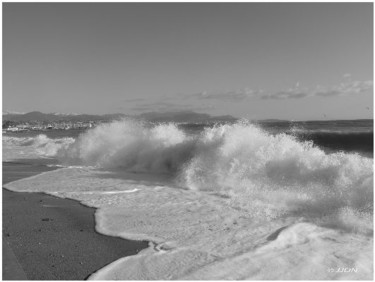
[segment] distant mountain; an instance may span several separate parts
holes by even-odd
[[[182,122],[191,123],[216,122],[233,122],[238,119],[228,115],[222,116],[211,116],[207,114],[192,112],[193,111],[170,112],[151,112],[145,113],[135,116],[126,115],[121,113],[100,115],[78,114],[70,114],[42,113],[38,111],[33,111],[25,114],[3,113],[3,121],[25,122],[36,121],[48,122],[63,121],[70,121],[74,122],[81,121],[96,121],[100,120],[105,121],[117,120],[122,118],[129,117],[155,122],[173,122],[184,123]]]
[[[119,119],[126,117],[126,114],[112,114],[100,115],[78,114],[63,114],[43,113],[36,111],[23,114],[15,114],[3,113],[3,120],[15,121],[19,122],[42,121],[50,122],[59,121],[70,121],[74,122],[81,121],[93,121],[104,120],[108,121],[112,120]]]
[[[24,112],[9,111],[3,111],[3,115],[10,114],[24,114]]]

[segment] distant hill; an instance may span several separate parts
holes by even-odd
[[[153,112],[143,113],[139,115],[133,116],[122,114],[121,113],[100,115],[78,114],[65,114],[43,113],[36,111],[23,114],[7,113],[3,114],[3,121],[24,122],[39,121],[44,122],[67,121],[77,122],[78,121],[99,121],[97,120],[108,121],[115,120],[127,117],[141,119],[153,122],[176,122],[183,123],[181,122],[191,123],[214,122],[221,122],[236,121],[237,119],[229,115],[223,116],[211,116],[207,114],[197,113],[191,111],[171,112]]]
[[[49,122],[60,121],[73,121],[71,122],[84,121],[112,120],[124,118],[128,116],[124,114],[117,114],[95,115],[81,114],[75,115],[71,115],[67,114],[67,115],[47,113],[43,113],[36,111],[27,113],[23,114],[8,114],[10,113],[3,114],[3,120],[6,120],[18,122],[43,121]]]

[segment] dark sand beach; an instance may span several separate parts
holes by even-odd
[[[101,235],[94,230],[95,223],[94,218],[95,209],[83,206],[79,202],[71,200],[58,198],[41,193],[16,193],[3,188],[3,280],[83,280],[104,266],[122,257],[132,255],[147,247],[148,243],[144,241],[132,241]],[[36,165],[21,163],[11,163],[3,162],[3,184],[19,179],[53,169],[42,165]]]

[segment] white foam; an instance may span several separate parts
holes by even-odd
[[[87,205],[99,208],[96,213],[97,230],[104,234],[139,240],[151,240],[156,243],[148,249],[135,256],[124,258],[109,265],[90,278],[103,280],[120,279],[126,280],[149,279],[157,280],[172,279],[347,279],[368,279],[372,277],[372,238],[365,234],[344,232],[340,229],[326,228],[307,221],[303,216],[290,215],[273,218],[263,217],[263,213],[254,213],[252,208],[238,208],[230,198],[224,198],[211,193],[181,189],[166,185],[159,189],[145,183],[141,185],[117,177],[112,179],[108,173],[92,170],[79,170],[67,168],[7,184],[7,188],[17,191],[49,191],[55,195],[76,199]],[[358,273],[330,273],[327,269],[340,267],[358,267]],[[134,191],[135,187],[139,190],[135,193],[102,193],[108,191]],[[258,208],[262,208],[263,202],[250,202]],[[281,227],[287,227],[278,235],[274,235]]]
[[[77,192],[69,192],[72,193],[89,194],[98,194],[105,195],[114,194],[129,193],[133,193],[138,191],[140,190],[136,188],[131,190],[117,191],[97,191],[81,192],[83,191]]]

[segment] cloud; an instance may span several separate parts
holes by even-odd
[[[365,92],[373,89],[373,81],[367,80],[369,81],[353,81],[342,83],[336,86],[329,88],[322,88],[320,87],[315,90],[314,95],[317,96],[321,96],[325,97],[343,95],[357,94]]]
[[[373,81],[367,80],[369,81],[355,81],[343,82],[338,85],[330,87],[326,87],[318,86],[312,89],[306,88],[300,88],[298,82],[295,87],[287,90],[269,94],[263,95],[260,99],[274,99],[278,100],[285,99],[297,99],[316,96],[321,97],[329,97],[345,95],[357,94],[365,92],[373,89]]]
[[[309,96],[309,90],[305,88],[306,89],[302,89],[299,87],[299,83],[297,83],[295,87],[290,89],[268,94],[261,96],[261,99],[265,100],[270,99],[282,100],[283,99],[297,99],[304,98],[308,96]]]
[[[336,90],[327,90],[329,91],[317,92],[316,91],[315,96],[328,97],[337,96],[341,94],[342,93]]]
[[[228,101],[239,102],[244,100],[248,98],[256,97],[262,93],[262,90],[255,90],[247,88],[242,89],[226,91],[222,92],[216,91],[205,91],[198,93],[192,94],[188,94],[183,96],[183,99],[189,99],[210,100],[215,100]]]
[[[284,90],[273,92],[256,89],[244,88],[239,90],[223,91],[204,91],[199,93],[182,95],[182,99],[187,100],[187,99],[204,100],[213,100],[229,102],[240,102],[248,99],[255,98],[265,100],[275,100],[298,99],[317,96],[318,97],[331,97],[343,95],[348,95],[362,93],[373,89],[373,81],[354,81],[346,79],[346,81],[334,86],[328,87],[317,86],[314,88],[301,87],[299,82],[296,83],[294,87]],[[344,78],[350,78],[351,74],[345,74]]]
[[[264,100],[273,99],[277,100],[290,99],[299,99],[304,98],[310,95],[310,91],[308,88],[304,88],[300,87],[300,83],[298,82],[297,82],[294,87],[290,88],[286,90],[282,90],[274,93],[269,93],[265,95],[262,95],[260,98]]]
[[[242,102],[250,99],[273,100],[302,99],[309,97],[320,97],[325,98],[346,95],[353,95],[369,91],[373,89],[373,81],[369,80],[365,81],[354,81],[350,79],[351,74],[344,74],[344,82],[330,87],[317,86],[312,88],[302,87],[299,81],[291,88],[274,92],[258,89],[244,88],[236,90],[222,91],[204,91],[197,93],[172,96],[164,96],[153,102],[143,98],[123,99],[130,104],[134,103],[131,110],[136,112],[157,111],[184,110],[207,111],[216,108],[210,104],[204,104],[204,101],[214,103],[219,101],[224,102]],[[180,100],[192,102],[190,103],[182,104]]]
[[[300,92],[295,92],[297,93],[286,91],[283,91],[272,94],[264,95],[260,98],[264,100],[271,99],[281,100],[284,99],[298,99],[303,98],[308,96],[308,93]]]
[[[158,111],[180,111],[184,110],[199,111],[205,111],[214,109],[215,107],[211,105],[201,105],[181,104],[177,104],[168,102],[158,101],[157,102],[138,105],[130,109],[136,112]]]

